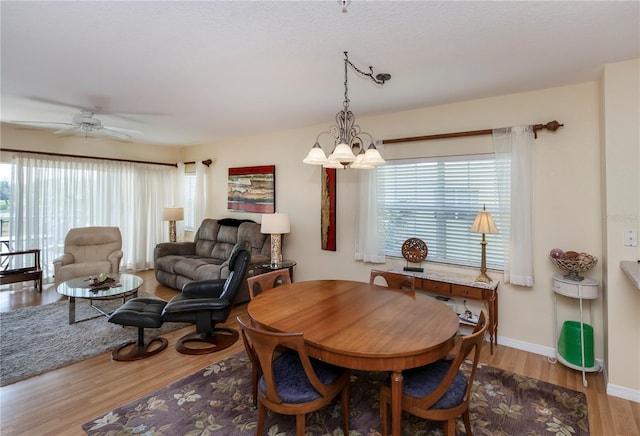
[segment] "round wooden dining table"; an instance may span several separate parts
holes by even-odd
[[[334,280],[316,280],[293,283],[272,289],[260,294],[248,304],[248,314],[264,328],[282,332],[302,332],[310,356],[346,368],[373,371],[391,371],[392,411],[392,435],[401,435],[401,418],[402,370],[428,364],[445,356],[453,347],[459,324],[458,316],[446,305],[427,295],[384,287],[356,281]]]

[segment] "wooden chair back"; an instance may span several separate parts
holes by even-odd
[[[247,282],[250,298],[252,299],[259,294],[267,290],[283,285],[292,283],[290,276],[289,269],[283,269],[272,271],[247,278]]]
[[[469,406],[472,387],[479,360],[481,348],[484,340],[488,325],[484,309],[479,316],[478,322],[471,334],[462,338],[459,349],[452,361],[444,377],[436,388],[429,394],[419,399],[402,393],[402,410],[425,419],[444,422],[444,434],[453,436],[456,432],[455,418],[462,415],[464,420],[467,435],[472,435],[469,412]],[[469,358],[472,354],[466,389],[461,402],[456,406],[446,409],[437,409],[433,407],[444,395],[449,389],[460,371],[461,365]],[[391,400],[391,391],[389,386],[383,386],[381,390],[380,409],[381,414],[382,432],[384,436],[388,435],[388,406]]]
[[[306,351],[303,332],[289,333],[284,333],[265,330],[252,321],[248,322],[238,315],[237,320],[241,327],[241,332],[246,351],[252,363],[258,370],[265,383],[266,390],[257,389],[258,409],[258,421],[256,434],[263,434],[266,413],[265,407],[277,413],[292,415],[296,415],[296,435],[301,436],[305,435],[305,415],[310,412],[318,410],[330,403],[341,392],[341,399],[343,432],[348,435],[349,399],[349,388],[350,378],[349,371],[345,369],[340,377],[330,384],[324,384],[318,377]],[[309,402],[301,403],[285,403],[279,393],[273,366],[273,362],[280,356],[283,349],[285,353],[295,352],[298,356],[306,377],[320,397]]]
[[[399,273],[389,271],[385,271],[373,269],[371,270],[369,284],[376,284],[374,280],[378,277],[382,277],[389,288],[405,290],[412,292],[416,291],[415,290],[415,277]]]

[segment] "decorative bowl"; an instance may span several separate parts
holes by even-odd
[[[585,253],[566,252],[562,257],[549,257],[554,264],[569,273],[564,276],[567,278],[578,281],[584,279],[578,273],[587,271],[594,267],[597,263],[597,259],[595,256]]]
[[[109,277],[109,275],[105,273],[102,273],[95,276],[90,276],[89,278],[89,282],[91,286],[99,285],[103,284],[109,281],[113,281],[114,280]]]

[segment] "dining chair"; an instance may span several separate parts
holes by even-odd
[[[267,290],[283,285],[292,283],[290,276],[289,269],[284,269],[276,270],[250,277],[247,278],[247,282],[250,299],[253,300],[255,296]]]
[[[345,435],[349,435],[350,371],[309,357],[306,351],[303,332],[284,333],[265,330],[237,316],[240,325],[245,348],[254,368],[260,376],[257,385],[257,396],[258,418],[256,434],[263,435],[267,408],[276,413],[296,416],[296,436],[305,435],[305,418],[307,413],[319,410],[327,405],[339,394],[341,395],[342,429]],[[276,353],[281,346],[287,349],[282,353]]]
[[[455,419],[462,414],[467,435],[471,436],[472,432],[469,411],[470,396],[482,346],[487,328],[486,316],[484,310],[479,315],[478,323],[471,334],[463,337],[458,351],[452,360],[442,359],[428,365],[403,371],[402,410],[427,420],[444,422],[444,434],[452,436],[456,433]],[[388,436],[388,410],[391,400],[391,389],[388,382],[382,386],[380,396],[380,412],[382,431],[383,436]],[[472,352],[473,354],[472,363],[464,363],[469,366],[467,376],[459,369]]]
[[[382,277],[386,283],[387,287],[395,289],[400,289],[415,292],[415,277],[399,273],[389,271],[385,271],[373,269],[370,273],[370,277],[369,284],[375,284],[376,277]]]

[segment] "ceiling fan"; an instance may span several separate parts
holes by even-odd
[[[56,134],[64,135],[67,134],[83,134],[87,136],[90,134],[95,134],[125,140],[130,138],[135,134],[141,135],[145,133],[138,130],[121,128],[110,126],[104,126],[101,121],[93,116],[94,112],[87,110],[83,110],[78,114],[74,115],[71,123],[34,121],[13,121],[14,123],[27,125],[38,124],[61,125],[68,126],[54,132]]]

